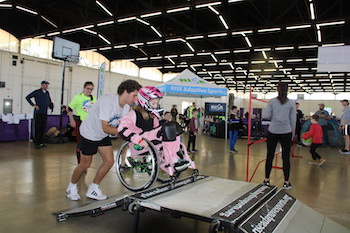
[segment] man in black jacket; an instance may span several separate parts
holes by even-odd
[[[42,81],[41,84],[41,88],[34,91],[30,93],[30,94],[26,96],[26,100],[34,107],[34,143],[36,148],[39,149],[46,146],[43,143],[43,136],[45,131],[47,120],[47,112],[48,108],[53,109],[53,104],[51,100],[49,92],[47,90],[49,84],[50,83],[46,81]],[[34,98],[35,102],[35,104],[34,104],[31,99]]]

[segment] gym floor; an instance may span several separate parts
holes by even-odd
[[[66,222],[57,222],[52,213],[62,210],[79,206],[92,201],[84,195],[96,172],[101,160],[99,156],[95,155],[91,168],[84,174],[79,183],[79,188],[82,200],[76,202],[67,200],[64,193],[76,164],[75,149],[75,143],[51,144],[46,148],[36,150],[31,142],[23,141],[18,142],[4,142],[0,143],[2,150],[0,154],[0,176],[2,180],[0,196],[1,215],[0,222],[0,232],[20,233],[25,232],[58,232],[62,233],[73,232],[100,232],[106,232],[121,233],[132,232],[133,226],[133,216],[119,208],[107,211],[101,216],[93,218],[89,216],[75,217],[68,218]],[[339,148],[323,147],[319,148],[319,153],[328,161],[320,167],[308,164],[310,157],[307,147],[295,147],[295,154],[304,158],[291,158],[291,176],[290,180],[293,186],[288,192],[305,204],[338,223],[350,229],[350,173],[348,169],[350,165],[350,155],[343,155],[337,152]],[[244,139],[239,139],[236,148],[239,152],[235,154],[229,153],[228,146],[224,139],[214,138],[207,135],[198,135],[197,142],[199,153],[193,154],[193,158],[199,170],[200,174],[236,180],[245,181],[247,148]],[[170,233],[174,232],[195,233],[207,232],[210,224],[186,218],[173,218],[168,215],[151,211],[147,211],[141,214],[140,225],[140,233]],[[119,182],[113,167],[101,184],[101,189],[106,195],[113,196],[127,191]],[[251,175],[260,160],[265,159],[266,151],[266,143],[260,143],[252,147],[249,171]],[[283,172],[279,169],[273,169],[271,175],[271,184],[281,187],[283,183]],[[264,177],[264,162],[258,169],[252,181],[258,183],[262,182]],[[116,151],[121,143],[121,139],[113,139],[113,145]],[[187,135],[184,133],[184,141],[187,142]]]

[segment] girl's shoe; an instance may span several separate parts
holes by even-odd
[[[292,188],[292,186],[290,182],[284,182],[283,187],[283,189],[288,190]]]
[[[270,181],[268,180],[264,180],[263,183],[263,185],[268,186],[270,186]]]
[[[318,163],[318,166],[321,166],[325,161],[326,163],[326,159],[322,158],[321,158]]]
[[[307,163],[311,164],[318,164],[320,163],[316,160],[312,160]]]

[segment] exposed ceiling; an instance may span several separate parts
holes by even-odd
[[[0,27],[21,39],[32,37],[51,39],[56,36],[79,43],[82,50],[91,50],[99,52],[110,60],[128,59],[140,67],[156,67],[163,73],[172,72],[180,72],[187,67],[206,80],[243,92],[251,85],[256,91],[267,92],[275,90],[275,85],[280,81],[289,83],[293,91],[310,92],[348,92],[350,88],[346,85],[350,78],[349,74],[342,72],[330,73],[317,73],[317,46],[344,45],[350,44],[350,0],[225,0],[219,1],[195,0],[28,0],[9,0],[0,2]]]

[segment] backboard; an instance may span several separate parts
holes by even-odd
[[[78,63],[79,61],[79,57],[80,45],[77,43],[63,39],[58,37],[54,37],[53,40],[53,44],[52,57],[58,59],[62,60],[66,60],[73,63]]]

